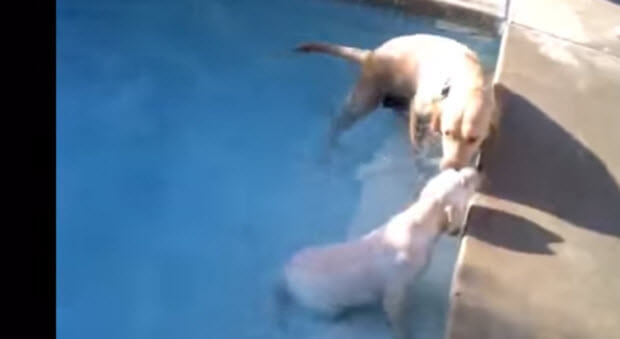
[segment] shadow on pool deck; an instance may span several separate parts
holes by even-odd
[[[543,210],[575,225],[608,235],[620,237],[620,228],[617,223],[620,218],[620,190],[615,180],[598,157],[563,128],[553,121],[541,110],[523,97],[500,84],[496,84],[497,93],[505,112],[512,112],[503,116],[501,134],[496,141],[496,145],[487,149],[483,156],[485,167],[494,169],[488,174],[486,185],[481,189],[485,193]],[[538,233],[534,236],[529,236],[529,230],[513,238],[504,234],[497,239],[493,239],[493,232],[485,232],[485,240],[492,242],[510,238],[510,248],[517,249],[521,246],[525,246],[537,253],[540,249],[537,244],[544,240],[554,242],[560,237],[544,233]],[[472,213],[472,218],[476,218],[476,213]],[[520,243],[520,238],[526,241]]]
[[[511,19],[504,32],[494,84],[502,116],[499,137],[483,153],[483,164],[488,177],[476,206],[471,210],[467,233],[464,237],[452,282],[451,305],[446,338],[454,339],[469,338],[545,338],[615,338],[620,331],[619,315],[620,295],[620,275],[616,265],[620,254],[620,172],[618,94],[620,83],[619,42],[616,29],[620,8],[605,1],[524,1],[512,2]]]
[[[520,216],[515,215],[496,210],[478,206],[472,206],[469,221],[473,224],[478,224],[485,223],[484,235],[474,231],[468,233],[472,236],[480,240],[502,248],[522,252],[551,255],[555,253],[549,245],[555,243],[560,243],[564,241],[562,237],[553,232],[541,227],[535,223]]]
[[[483,206],[473,206],[469,215],[465,258],[458,263],[453,284],[451,315],[446,338],[588,338],[593,331],[609,332],[606,310],[614,308],[614,292],[601,290],[602,286],[612,286],[616,280],[613,271],[607,272],[614,261],[615,246],[620,236],[620,191],[616,182],[600,159],[537,107],[520,95],[503,86],[499,90],[504,113],[501,135],[493,146],[486,150],[483,160],[488,172],[482,192],[515,206],[526,206],[524,213],[492,203],[490,208]],[[599,303],[601,318],[586,319],[575,316],[593,312],[586,307]],[[579,239],[587,230],[614,237],[613,240],[603,242],[589,235]],[[572,226],[583,231],[574,232]]]

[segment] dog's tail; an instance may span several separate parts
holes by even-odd
[[[371,51],[357,48],[333,44],[317,42],[307,42],[309,43],[304,43],[296,47],[294,50],[298,52],[311,53],[311,52],[318,53],[323,53],[343,58],[350,61],[360,64],[362,64]]]

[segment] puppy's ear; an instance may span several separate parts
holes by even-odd
[[[465,177],[461,176],[459,178],[459,183],[460,185],[465,187],[467,185],[467,181]]]
[[[450,205],[449,205],[445,207],[444,212],[446,213],[447,219],[447,223],[449,226],[453,224],[454,220],[454,207]]]
[[[491,121],[489,128],[489,132],[487,136],[481,145],[481,152],[486,149],[487,150],[491,150],[497,143],[497,141],[499,137],[499,121],[495,116]]]

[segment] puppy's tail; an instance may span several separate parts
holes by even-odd
[[[354,62],[361,65],[372,51],[357,48],[333,44],[317,42],[310,42],[308,43],[304,43],[296,47],[293,51],[308,53],[322,53],[343,58],[350,61]]]

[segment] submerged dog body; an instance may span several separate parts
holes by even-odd
[[[429,263],[434,243],[442,233],[459,230],[464,221],[467,205],[479,183],[479,174],[471,168],[466,168],[460,171],[447,170],[430,180],[421,193],[418,201],[402,212],[394,216],[384,225],[358,239],[342,243],[304,249],[294,255],[284,268],[286,286],[290,294],[301,304],[312,309],[329,314],[335,315],[347,308],[380,302],[397,334],[401,337],[407,337],[406,315],[408,290],[411,284]]]
[[[409,120],[409,130],[411,142],[414,146],[418,143],[419,131],[418,121],[420,117],[431,121],[431,130],[439,133],[442,129],[441,125],[444,109],[450,112],[450,129],[455,129],[457,121],[467,129],[462,133],[454,133],[448,142],[457,141],[456,147],[445,147],[442,168],[452,167],[457,168],[465,166],[473,154],[469,148],[477,149],[490,128],[493,103],[486,88],[483,71],[475,52],[455,40],[439,36],[424,34],[397,37],[389,40],[373,50],[367,50],[333,44],[319,43],[308,43],[300,45],[296,50],[302,52],[320,52],[340,57],[361,65],[361,70],[358,80],[349,95],[341,113],[332,124],[330,134],[330,142],[335,143],[341,133],[366,116],[381,104],[399,110],[405,110]],[[470,130],[475,125],[476,142],[472,143],[466,140],[472,140]]]

